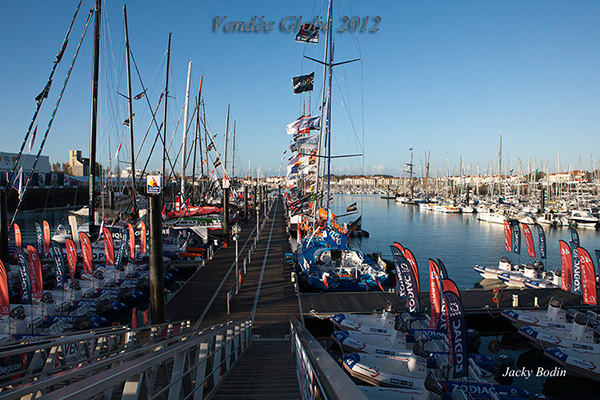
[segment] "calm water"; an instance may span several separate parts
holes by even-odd
[[[379,195],[335,195],[332,207],[335,214],[343,214],[349,204],[356,201],[362,218],[363,228],[371,234],[369,238],[353,239],[352,244],[367,253],[379,252],[387,259],[392,259],[389,247],[395,240],[414,252],[420,271],[421,286],[428,281],[428,258],[442,259],[451,277],[461,289],[471,288],[482,279],[473,269],[473,265],[497,265],[501,256],[507,256],[514,262],[536,261],[528,256],[523,239],[520,255],[512,255],[504,250],[504,230],[503,225],[477,221],[476,214],[445,214],[428,211],[420,211],[418,206],[400,204],[392,200],[381,199]],[[543,261],[546,269],[555,270],[560,268],[558,240],[570,241],[568,228],[544,228],[547,240],[547,260]],[[582,248],[586,248],[592,256],[595,249],[600,249],[600,231],[586,228],[578,229]],[[532,226],[536,252],[539,257],[537,238]],[[358,214],[340,219],[348,222],[356,218]]]

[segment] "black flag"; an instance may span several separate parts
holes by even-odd
[[[314,43],[314,44],[318,43],[319,28],[310,23],[304,23],[295,37],[295,41],[299,42]]]
[[[36,95],[35,101],[39,103],[44,99],[48,97],[49,91],[52,83],[52,79],[49,79],[46,85],[42,91],[37,97]]]
[[[313,90],[314,72],[308,75],[298,76],[292,78],[293,84],[293,90],[294,94],[300,93]]]

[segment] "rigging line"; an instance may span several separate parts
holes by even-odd
[[[197,103],[193,111],[191,118],[192,119],[194,118],[196,114],[199,110],[200,103]],[[176,157],[174,161],[175,166],[176,165],[179,157],[181,154],[183,146],[183,142],[179,149]],[[189,124],[187,127],[186,132],[186,136],[189,131],[190,127],[194,124]],[[169,175],[169,179],[174,173],[174,167]],[[171,143],[172,145],[172,140]],[[189,161],[189,156],[188,159]]]
[[[152,120],[151,125],[153,121],[155,125],[158,129],[158,125],[156,119],[156,113],[158,110],[158,104],[155,111],[153,112],[147,92],[147,88],[144,84],[138,67],[134,56],[132,51],[130,49],[130,55],[133,62],[134,67],[138,76],[142,89],[142,93],[144,93],[144,97],[150,111],[152,115]],[[142,146],[141,145],[136,156],[136,161],[141,150]],[[160,98],[162,101],[162,93]],[[149,126],[148,132],[150,128]],[[160,105],[160,99],[159,102]],[[145,137],[144,140],[145,142]]]
[[[352,39],[356,47],[359,54],[360,58],[362,58],[362,55],[358,38],[355,32],[348,28],[348,32],[350,32],[350,36]],[[351,16],[355,15],[352,9],[351,2],[348,2],[349,10],[350,8],[350,13],[348,14],[344,14],[343,11],[342,6],[340,1],[338,0],[338,4],[342,13],[342,15],[351,15]]]
[[[149,132],[152,127],[152,121],[151,121],[149,126],[140,145],[137,153],[135,157],[136,162],[138,158],[149,133]],[[164,96],[164,93],[161,93],[159,100],[154,111],[153,110],[153,115],[157,115],[156,114]]]
[[[153,144],[148,157],[147,158],[146,162],[143,169],[142,170],[141,176],[143,177],[147,167],[152,155],[159,137],[163,125],[162,121],[161,124],[158,129],[158,132],[156,136]]]
[[[168,154],[171,150],[176,133],[183,114],[184,108],[184,106],[182,106],[177,122],[170,141],[167,151]],[[166,140],[166,135],[165,138]]]
[[[31,169],[32,173],[28,177],[27,181],[23,190],[22,196],[20,196],[19,201],[13,215],[13,217],[9,225],[9,229],[13,226],[15,219],[19,212],[27,191],[30,184],[36,167],[50,130],[68,82],[84,38],[92,16],[94,12],[93,8],[89,13],[83,33],[79,42],[72,62],[64,82],[58,99],[56,103],[45,133],[35,160]]]
[[[47,98],[52,82],[54,74],[63,56],[67,46],[71,31],[81,6],[83,0],[80,0],[72,20],[59,51],[56,56],[56,59],[53,66],[45,87],[36,99],[37,103],[35,111],[18,154],[15,164],[11,172],[10,177],[4,191],[10,194],[12,187],[15,172],[22,156],[23,151],[42,105],[45,98]]]
[[[349,97],[344,98],[344,95],[342,91],[341,86],[337,80],[336,81],[338,88],[341,96],[344,103],[344,107],[343,107],[346,111],[351,124],[352,128],[355,138],[358,142],[358,137],[355,125],[350,112]],[[364,148],[359,144],[361,143],[357,143],[361,148],[361,149],[364,153]]]

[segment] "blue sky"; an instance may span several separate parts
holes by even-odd
[[[341,16],[366,18],[382,17],[378,32],[336,33],[335,60],[363,59],[335,70],[333,90],[333,154],[365,153],[364,158],[337,160],[333,167],[335,173],[382,172],[400,176],[410,147],[414,148],[417,171],[426,150],[442,174],[447,160],[451,171],[458,171],[461,156],[468,170],[486,172],[491,159],[496,166],[499,138],[502,133],[504,161],[516,169],[518,158],[526,165],[535,159],[539,169],[548,159],[551,171],[556,170],[556,154],[559,149],[562,168],[579,168],[580,156],[585,170],[600,157],[600,53],[598,49],[600,6],[598,1],[429,1],[350,2],[346,0],[334,2],[334,28],[341,28]],[[236,171],[261,168],[265,175],[277,174],[289,138],[284,127],[300,115],[308,96],[291,94],[291,77],[316,71],[311,109],[315,115],[321,94],[322,68],[301,55],[323,58],[323,45],[307,45],[294,42],[294,34],[281,31],[280,24],[286,16],[301,16],[304,21],[326,13],[324,2],[143,1],[127,2],[131,47],[154,108],[164,85],[167,32],[173,33],[169,109],[169,136],[173,132],[184,101],[187,63],[192,60],[192,94],[196,92],[201,74],[208,122],[221,144],[228,103],[237,125]],[[42,90],[78,1],[34,1],[4,2],[1,49],[3,56],[1,80],[4,94],[0,97],[3,151],[17,152],[33,113],[35,96]],[[104,1],[99,150],[101,161],[105,166],[128,131],[120,124],[127,116],[126,102],[116,92],[126,93],[122,1]],[[81,149],[86,157],[89,152],[89,131],[92,30],[91,25],[43,153],[53,162],[67,162],[68,150]],[[53,87],[38,119],[38,147],[93,1],[85,0],[67,51],[55,76]],[[253,15],[276,24],[271,33],[214,31],[215,16],[227,16],[227,21],[250,21]],[[139,100],[135,104],[136,147],[141,142],[150,122],[147,104]],[[181,122],[172,145],[177,150],[181,142]],[[128,139],[119,158],[129,160]],[[137,168],[148,155],[149,145],[145,145]],[[150,166],[158,169],[161,159],[153,156]],[[142,90],[134,73],[134,95]],[[163,107],[157,112],[162,122]]]

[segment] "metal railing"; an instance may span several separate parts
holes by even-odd
[[[0,395],[2,396],[14,389],[30,382],[96,362],[121,352],[137,348],[143,345],[173,338],[191,332],[191,325],[189,321],[182,321],[177,323],[169,323],[132,329],[122,326],[101,329],[89,332],[83,332],[64,335],[47,336],[29,339],[0,348]]]
[[[48,399],[114,398],[131,399],[202,399],[216,389],[220,382],[251,343],[251,320],[241,320],[215,325],[200,331],[193,331],[118,352],[93,363],[85,364],[58,374],[53,374],[25,385],[0,394],[1,398],[19,398],[26,396]]]
[[[291,345],[296,364],[296,368],[302,399],[330,399],[334,400],[351,399],[368,399],[351,379],[341,369],[327,352],[318,342],[299,322],[296,318],[291,318],[290,323]]]

